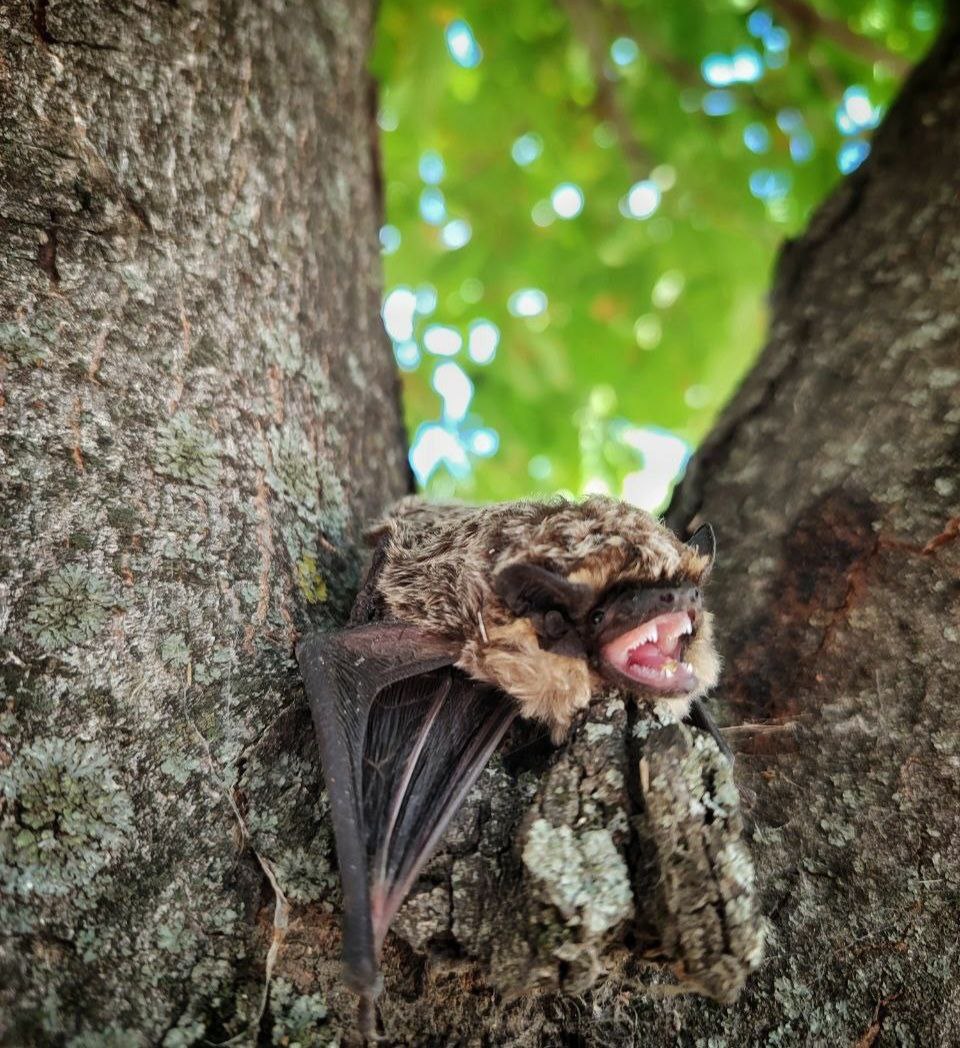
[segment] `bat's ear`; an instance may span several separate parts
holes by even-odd
[[[533,612],[545,612],[558,608],[566,611],[571,618],[576,618],[590,606],[593,598],[592,590],[588,586],[572,582],[552,571],[532,563],[521,562],[508,565],[499,571],[493,580],[493,588],[500,599],[514,615],[525,616]]]
[[[700,555],[709,559],[705,574],[709,574],[712,570],[716,554],[716,536],[713,528],[708,522],[698,528],[686,541],[687,545]]]

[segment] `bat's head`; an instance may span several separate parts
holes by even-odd
[[[617,686],[652,697],[694,698],[716,684],[719,665],[713,641],[711,619],[704,607],[703,590],[715,555],[715,537],[709,524],[695,532],[688,545],[698,556],[685,559],[675,573],[655,581],[628,579],[616,582],[596,597],[579,627],[589,661],[604,679]]]
[[[653,701],[669,701],[679,709],[717,683],[719,660],[712,638],[711,615],[704,609],[704,589],[715,555],[714,532],[705,524],[685,544],[647,514],[624,509],[624,531],[587,554],[563,563],[515,560],[498,570],[493,586],[502,604],[516,617],[528,621],[542,652],[585,661],[593,677]]]

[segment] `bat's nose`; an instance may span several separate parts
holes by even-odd
[[[651,587],[637,590],[625,601],[621,600],[617,609],[619,619],[642,621],[664,614],[690,612],[696,617],[702,609],[702,597],[700,587],[693,583],[685,583],[674,587]]]
[[[659,590],[655,591],[656,603],[665,610],[678,610],[699,609],[702,605],[700,587],[693,585],[685,585],[679,587]]]
[[[594,638],[595,642],[602,645],[640,624],[661,616],[688,612],[693,623],[698,619],[703,606],[701,588],[690,581],[677,586],[660,586],[640,587],[614,597],[609,604],[596,610],[591,623],[597,631]]]

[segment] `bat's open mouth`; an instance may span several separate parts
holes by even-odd
[[[691,666],[682,660],[683,653],[694,630],[695,612],[690,609],[657,616],[622,634],[603,646],[601,650],[602,662],[630,681],[654,691],[679,694],[691,691],[697,685],[697,678]]]

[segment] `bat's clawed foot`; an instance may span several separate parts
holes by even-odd
[[[357,1025],[361,1036],[365,1044],[377,1044],[385,1042],[386,1038],[378,1031],[377,1012],[374,993],[362,993],[359,1001]]]
[[[695,699],[691,705],[686,719],[691,725],[709,734],[716,744],[720,751],[732,766],[735,761],[734,753],[716,722],[701,699]]]

